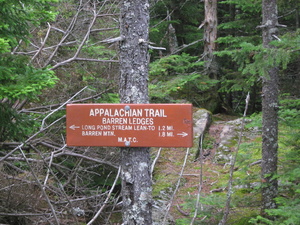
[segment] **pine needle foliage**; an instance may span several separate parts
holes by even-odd
[[[200,72],[203,70],[203,61],[199,61],[198,57],[192,56],[184,53],[180,55],[171,55],[160,59],[150,64],[150,82],[149,87],[150,97],[153,102],[172,102],[181,101],[182,99],[191,100],[192,102],[192,96],[197,92],[199,93],[204,92],[208,90],[219,82],[216,80],[212,80],[207,76]],[[190,91],[195,91],[194,94]]]

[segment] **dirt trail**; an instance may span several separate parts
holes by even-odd
[[[181,180],[179,188],[175,196],[170,212],[175,221],[181,218],[188,218],[191,212],[181,204],[185,203],[188,198],[192,198],[196,199],[197,197],[199,187],[201,168],[201,160],[202,162],[202,177],[203,183],[201,193],[202,196],[218,190],[218,186],[216,186],[221,175],[219,171],[223,170],[223,165],[220,165],[213,162],[213,158],[220,139],[220,135],[224,126],[227,121],[232,120],[237,118],[220,115],[216,115],[214,118],[215,122],[213,122],[205,136],[202,160],[199,157],[195,160],[195,153],[196,145],[190,152],[184,170],[183,176]],[[169,149],[163,149],[156,165],[154,178],[157,178],[154,188],[163,188],[171,185],[173,190],[175,189],[183,164],[187,149],[179,148],[171,148]]]

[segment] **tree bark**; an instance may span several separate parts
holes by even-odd
[[[207,71],[211,78],[216,79],[217,79],[218,75],[218,63],[217,63],[215,55],[213,54],[217,49],[216,38],[217,40],[217,27],[218,23],[217,16],[217,0],[205,0],[205,10],[204,31],[204,52],[205,58]]]
[[[120,44],[120,82],[119,80],[120,99],[122,103],[132,103],[143,104],[148,103],[148,39],[149,17],[149,5],[148,0],[121,0],[120,24],[120,33],[123,38]],[[127,147],[121,149],[121,168],[123,207],[122,215],[124,224],[132,225],[139,224],[147,225],[152,223],[152,188],[150,172],[150,149],[146,147],[142,148],[133,148]]]
[[[278,186],[277,179],[273,177],[277,172],[277,162],[278,140],[278,117],[277,113],[278,109],[278,70],[277,66],[272,68],[267,68],[266,74],[263,78],[262,99],[263,128],[262,135],[262,176],[262,214],[266,216],[265,210],[276,208],[276,203],[274,199],[277,195],[278,191]],[[277,10],[277,5],[276,0],[263,0],[262,5],[262,9],[263,19],[262,23],[263,33],[263,46],[266,48],[271,48],[270,43],[277,35],[278,31],[277,27],[278,23]]]

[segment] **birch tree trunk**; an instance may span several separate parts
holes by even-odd
[[[278,117],[277,113],[278,109],[278,67],[267,68],[266,74],[263,78],[262,99],[263,126],[262,141],[262,212],[263,216],[266,209],[271,209],[276,208],[276,204],[274,198],[277,197],[278,189],[277,179],[273,177],[277,172],[277,161],[278,139]],[[277,35],[278,31],[277,27],[278,23],[277,8],[276,0],[263,0],[262,5],[262,9],[263,19],[262,24],[263,34],[263,46],[266,48],[271,48],[270,43]]]
[[[120,34],[123,39],[120,44],[120,77],[119,86],[121,103],[138,103],[136,104],[148,103],[148,44],[149,10],[149,5],[148,0],[122,0],[120,4]],[[150,172],[150,157],[149,148],[133,148],[127,147],[121,149],[121,168],[123,207],[123,223],[129,225],[141,224],[145,225],[152,224],[152,188]]]

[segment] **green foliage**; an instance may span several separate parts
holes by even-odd
[[[46,68],[44,69],[37,69],[30,65],[27,58],[23,56],[5,55],[5,57],[0,58],[0,99],[7,98],[11,99],[22,98],[37,98],[37,95],[40,94],[42,89],[50,87],[54,85],[57,80],[56,75],[55,77],[54,72]]]
[[[29,116],[25,114],[20,114],[13,109],[8,105],[4,103],[0,103],[0,142],[3,141],[8,140],[21,141],[25,138],[35,130],[36,124],[34,120]]]
[[[7,98],[11,99],[22,98],[36,98],[36,95],[44,88],[53,86],[56,80],[54,72],[47,69],[37,69],[32,65],[30,65],[28,57],[23,56],[17,56],[9,53],[18,43],[21,40],[27,42],[31,28],[49,20],[53,20],[55,16],[55,13],[51,11],[51,6],[49,3],[57,1],[47,0],[40,0],[36,1],[32,0],[26,0],[21,2],[16,0],[7,1],[1,0],[0,3],[0,99]]]
[[[183,99],[190,100],[192,101],[192,94],[194,97],[196,92],[203,92],[208,90],[219,82],[215,80],[211,80],[208,76],[201,74],[201,72],[196,72],[202,70],[203,62],[198,61],[198,57],[191,56],[187,54],[183,53],[182,55],[173,55],[166,57],[160,59],[150,64],[150,79],[149,90],[152,101],[165,102],[172,102]],[[195,89],[195,93],[190,93]]]
[[[0,0],[0,37],[9,42],[11,46],[17,45],[19,40],[23,40],[26,41],[30,32],[31,24],[36,26],[47,21],[55,19],[56,14],[52,10],[52,6],[48,3],[57,2],[57,0],[25,0],[21,2],[17,0],[12,0],[8,1],[4,0]]]
[[[100,59],[102,60],[111,59],[114,54],[115,56],[115,51],[112,50],[105,47],[106,46],[99,45],[95,45],[91,44],[91,45],[88,44],[83,47],[82,52],[86,53],[92,58]]]
[[[217,194],[212,194],[205,196],[201,196],[199,204],[199,206],[203,206],[201,210],[198,210],[198,214],[197,217],[199,220],[197,223],[197,219],[195,224],[217,224],[220,220],[222,216],[220,209],[224,207],[225,203],[226,197],[225,195]],[[184,210],[191,210],[190,214],[191,216],[193,215],[196,203],[196,198],[194,197],[188,197],[185,201],[185,203],[181,204]],[[191,220],[191,218],[186,218],[184,219],[180,219],[176,220],[176,224],[190,224]]]
[[[203,14],[204,16],[203,7],[203,3],[201,3],[197,0],[190,0],[185,2],[177,0],[162,0],[155,3],[151,9],[150,32],[149,36],[151,41],[163,47],[169,48],[168,30],[170,23],[175,28],[176,36],[179,46],[184,44],[188,44],[203,37],[202,30],[197,29],[203,20]],[[184,48],[184,52],[194,55],[198,54],[199,50],[198,50],[201,45],[201,41],[200,43],[185,49]],[[156,54],[157,52],[152,53]]]
[[[105,93],[107,94],[103,94],[99,100],[99,101],[96,102],[103,103],[120,103],[120,101],[119,94],[115,93]]]
[[[2,53],[9,52],[9,46],[10,48],[9,44],[9,41],[4,39],[5,38],[0,38],[0,55]]]
[[[279,113],[280,121],[279,156],[279,164],[280,162],[278,177],[280,183],[279,188],[279,195],[276,200],[279,208],[266,211],[270,216],[275,216],[276,220],[275,221],[271,221],[266,218],[261,217],[253,218],[250,222],[253,224],[269,224],[280,225],[284,224],[289,225],[295,224],[300,224],[300,217],[299,213],[300,203],[300,164],[300,101],[291,97],[287,94],[285,94],[281,97],[280,104],[281,104]]]

